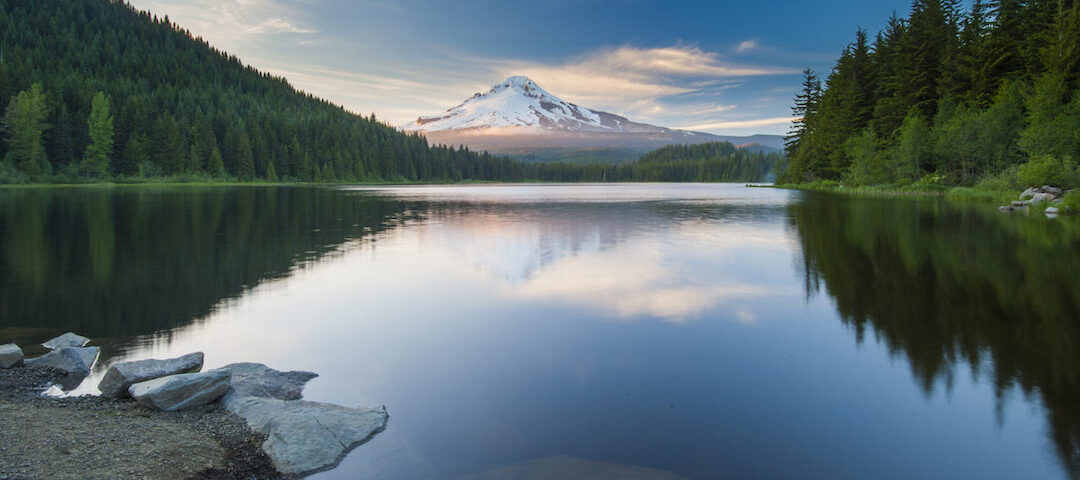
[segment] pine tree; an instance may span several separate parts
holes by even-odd
[[[816,112],[821,92],[821,82],[810,68],[803,70],[804,79],[802,85],[802,91],[795,96],[792,112],[794,119],[789,133],[785,138],[785,150],[789,156],[793,156],[799,149],[800,141],[807,133],[807,122]]]
[[[86,151],[81,169],[86,176],[102,178],[106,176],[113,147],[113,118],[110,114],[110,100],[103,92],[98,92],[93,99],[91,111],[88,121],[89,135],[91,142]]]
[[[12,98],[8,105],[1,125],[6,135],[9,151],[8,155],[17,168],[28,175],[35,176],[49,173],[51,169],[47,159],[44,141],[44,133],[50,128],[46,121],[48,114],[44,89],[41,83],[34,83],[29,90],[22,91]]]

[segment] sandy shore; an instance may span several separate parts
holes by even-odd
[[[119,400],[90,396],[67,398],[42,397],[41,393],[58,372],[21,366],[0,370],[0,480],[63,479],[282,479],[260,447],[266,437],[251,431],[240,417],[228,412],[217,402],[179,412],[158,412],[139,407],[133,400]]]

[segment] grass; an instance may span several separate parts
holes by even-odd
[[[940,197],[956,203],[965,203],[1006,204],[1017,198],[1020,190],[996,189],[977,187],[959,187],[937,184],[918,183],[904,186],[885,185],[863,186],[845,186],[835,181],[818,181],[813,183],[795,184],[779,184],[772,187],[795,190],[824,192],[866,197]]]

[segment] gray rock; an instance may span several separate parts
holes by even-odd
[[[21,362],[24,356],[22,350],[15,343],[9,343],[11,344],[0,345],[0,368],[9,368],[18,364]]]
[[[1019,199],[1024,200],[1032,197],[1036,194],[1041,193],[1041,189],[1032,187],[1033,188],[1029,188],[1020,194]]]
[[[1049,194],[1058,197],[1062,196],[1064,191],[1060,188],[1044,185],[1039,190],[1043,193]]]
[[[1021,201],[1017,200],[1019,201],[1012,201],[1011,206],[1015,208],[1018,207],[1026,207],[1030,205],[1030,201]]]
[[[302,476],[334,468],[348,452],[367,441],[385,428],[388,418],[385,407],[375,408],[356,407],[352,408],[323,403],[298,400],[287,401],[274,398],[243,396],[230,392],[223,400],[227,409],[245,419],[252,430],[269,435],[262,447],[278,471],[285,474]]]
[[[319,375],[311,372],[297,371],[284,372],[272,369],[263,364],[255,363],[235,363],[217,369],[227,371],[232,375],[231,385],[233,390],[239,396],[267,397],[285,400],[295,400],[302,397],[302,391],[306,383]]]
[[[181,374],[168,376],[133,384],[128,389],[129,394],[136,399],[139,404],[152,409],[164,411],[174,411],[206,404],[218,399],[228,391],[230,375],[227,371],[213,370],[209,372]]]
[[[151,359],[116,363],[109,368],[98,386],[103,396],[119,398],[128,396],[128,388],[133,384],[153,379],[177,374],[199,372],[202,368],[205,355],[201,352],[196,352],[179,357],[165,360]]]
[[[1006,213],[1010,213],[1015,209],[1011,206],[1001,206],[998,208],[1000,212]]]
[[[55,350],[67,347],[84,347],[90,340],[89,338],[78,335],[72,332],[68,332],[41,344],[43,346],[51,350]]]
[[[89,375],[99,353],[99,347],[64,347],[50,352],[42,356],[24,361],[29,366],[51,368],[61,370],[71,375]]]
[[[1049,207],[1043,212],[1048,215],[1056,215],[1059,213],[1059,209],[1055,207]]]
[[[1030,199],[1031,204],[1036,204],[1053,201],[1056,197],[1054,195],[1046,193],[1038,193],[1033,196],[1031,200]]]

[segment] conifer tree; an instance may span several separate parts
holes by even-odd
[[[113,149],[113,118],[110,114],[110,100],[103,92],[98,92],[93,99],[91,112],[88,121],[89,135],[91,143],[87,148],[83,161],[82,170],[86,176],[96,177],[106,177],[110,159]]]
[[[50,126],[46,123],[47,115],[46,96],[42,83],[34,83],[29,90],[22,91],[12,98],[5,111],[2,123],[8,146],[10,160],[18,169],[27,174],[33,176],[49,173],[50,167],[45,153],[44,134]]]

